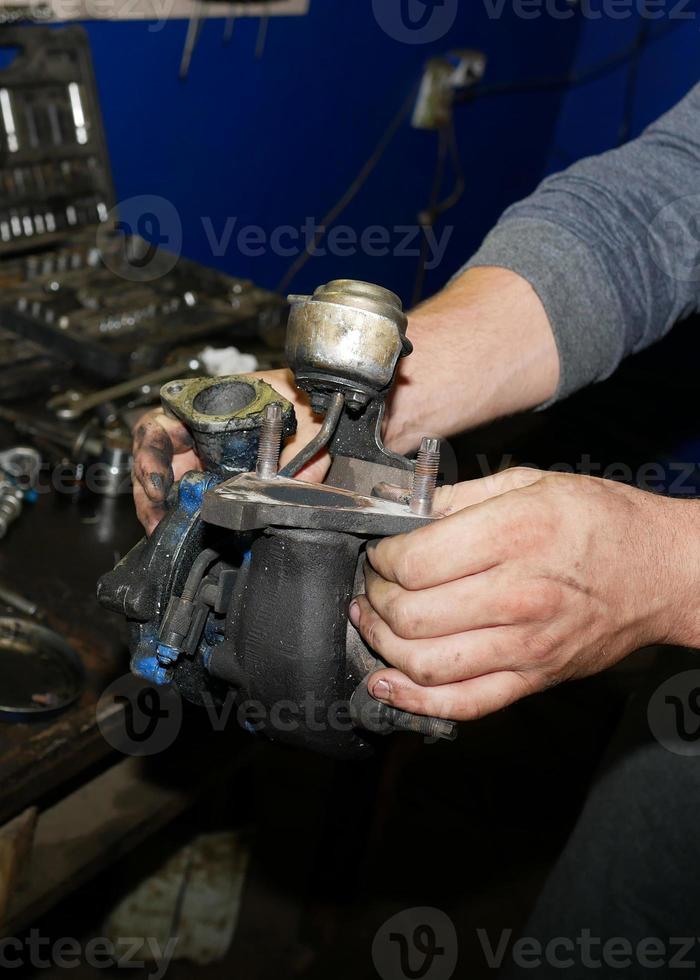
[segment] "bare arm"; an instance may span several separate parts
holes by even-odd
[[[414,353],[401,362],[396,387],[392,396],[385,436],[389,447],[404,453],[416,449],[422,433],[433,433],[446,437],[498,417],[537,406],[551,398],[558,387],[559,358],[549,319],[535,291],[525,279],[503,268],[481,268],[467,271],[441,292],[417,308],[409,318],[409,336],[414,345]]]

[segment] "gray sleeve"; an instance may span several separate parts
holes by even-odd
[[[624,357],[659,340],[679,319],[700,308],[700,84],[675,107],[645,131],[637,140],[600,156],[582,160],[566,171],[545,180],[531,196],[508,209],[465,268],[492,266],[505,267],[528,279],[542,300],[555,333],[561,361],[561,377],[557,400],[585,385],[608,377]]]

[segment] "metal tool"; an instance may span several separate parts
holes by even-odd
[[[224,44],[229,44],[233,37],[235,25],[235,14],[227,17],[225,21],[223,35],[222,39]]]
[[[33,618],[44,617],[37,603],[23,596],[0,583],[0,603],[14,609],[19,612]]]
[[[439,440],[425,438],[418,463],[385,449],[381,437],[382,415],[400,357],[410,353],[405,316],[396,295],[378,286],[340,279],[318,288],[312,296],[292,296],[286,353],[298,386],[308,392],[315,410],[326,417],[319,433],[286,468],[278,469],[280,437],[295,432],[294,407],[267,383],[250,377],[176,379],[162,387],[162,405],[187,426],[206,472],[188,474],[181,480],[170,511],[155,530],[99,582],[99,601],[130,619],[132,671],[156,684],[172,684],[186,697],[199,703],[233,697],[239,706],[253,701],[268,711],[261,728],[270,737],[345,759],[370,753],[375,737],[399,729],[441,738],[455,738],[456,725],[450,720],[418,716],[381,705],[369,695],[368,676],[386,665],[365,644],[347,617],[350,598],[361,590],[367,541],[420,528],[430,521],[439,457]],[[290,477],[324,445],[333,457],[328,477],[322,486]],[[291,706],[282,726],[274,720],[281,704]],[[310,697],[315,698],[320,718],[304,713]]]
[[[264,14],[260,19],[258,34],[256,41],[255,56],[258,60],[262,59],[265,49],[269,24],[269,16]]]
[[[0,453],[0,538],[4,537],[12,523],[21,515],[26,498],[33,499],[33,486],[41,464],[41,458],[37,451],[30,447],[19,446]]]
[[[71,432],[54,423],[34,419],[11,410],[0,407],[0,418],[12,424],[17,431],[66,451],[69,458],[80,473],[90,462],[99,466],[99,479],[89,480],[89,488],[101,496],[116,497],[128,489],[132,462],[130,432],[117,415],[101,426],[99,418],[92,418],[76,432]]]
[[[203,17],[204,2],[197,2],[195,6],[194,11],[188,22],[187,31],[179,69],[179,78],[182,80],[186,79],[189,72],[192,56],[200,35]]]
[[[3,616],[0,620],[0,716],[8,720],[25,721],[65,709],[79,697],[85,684],[85,671],[78,653],[57,633],[29,620]]]
[[[80,418],[87,412],[99,406],[122,398],[146,387],[161,384],[174,376],[184,375],[202,370],[203,364],[197,357],[177,362],[90,394],[84,394],[71,390],[53,396],[46,404],[61,420],[74,420]]]

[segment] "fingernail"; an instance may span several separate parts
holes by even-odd
[[[381,701],[388,701],[391,697],[391,688],[389,684],[386,680],[380,679],[373,686],[371,693],[374,698]]]
[[[353,600],[350,605],[349,610],[349,617],[352,624],[356,627],[359,625],[360,615],[360,610],[359,605],[356,600]]]

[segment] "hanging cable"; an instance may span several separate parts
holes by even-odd
[[[442,217],[458,203],[464,193],[466,185],[453,117],[449,123],[439,131],[438,152],[430,202],[427,208],[419,214],[419,220],[423,233],[421,239],[421,249],[413,292],[412,307],[421,301],[425,279],[428,244],[427,229],[432,229],[440,218]],[[439,196],[443,181],[444,166],[448,152],[453,166],[454,180],[453,189],[445,199],[439,202]]]
[[[638,61],[642,52],[649,44],[657,42],[689,22],[687,18],[669,24],[652,34],[648,20],[643,26],[647,28],[641,37],[639,32],[631,44],[615,54],[580,72],[573,72],[560,76],[534,78],[516,82],[476,86],[455,97],[455,104],[470,104],[481,99],[513,94],[557,91],[579,87],[603,78],[631,61]],[[418,88],[416,84],[389,124],[382,137],[358,174],[336,202],[324,216],[312,240],[290,266],[280,280],[276,288],[279,293],[286,294],[293,280],[313,256],[314,251],[323,239],[328,229],[356,197],[378,165],[414,105]],[[464,192],[464,181],[454,128],[448,146],[453,156],[456,179],[455,189],[439,208],[438,217],[457,202]],[[421,258],[414,291],[422,293],[427,240],[424,234],[421,244]],[[632,83],[628,88],[628,99],[635,100],[638,67],[631,73]],[[698,12],[700,3],[696,3],[692,10]]]
[[[638,45],[636,37],[633,42],[615,54],[580,72],[574,72],[559,76],[526,79],[520,82],[502,83],[484,86],[477,86],[458,96],[455,101],[459,103],[469,103],[479,99],[504,95],[546,91],[557,91],[562,89],[575,88],[599,80],[626,64],[638,55]],[[690,22],[690,18],[671,23],[647,36],[645,44],[655,43]],[[696,14],[700,7],[697,3],[692,9]]]
[[[405,119],[410,113],[415,102],[418,86],[414,85],[410,93],[393,118],[373,152],[362,167],[355,179],[322,219],[320,226],[300,256],[293,262],[276,287],[277,292],[285,294],[294,278],[307,263],[324,237],[330,225],[334,223],[347,207],[355,198],[377,166]]]

